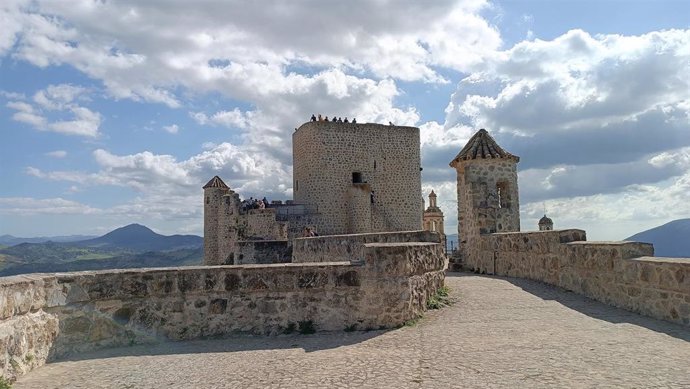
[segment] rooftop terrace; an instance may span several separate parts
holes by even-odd
[[[431,311],[415,325],[389,331],[319,333],[312,335],[291,335],[272,337],[238,337],[216,340],[190,341],[104,350],[48,364],[20,378],[13,388],[150,388],[173,387],[214,388],[278,388],[325,387],[352,388],[553,387],[690,387],[690,328],[642,316],[606,305],[556,287],[522,279],[450,273],[445,280],[456,303],[439,311]]]

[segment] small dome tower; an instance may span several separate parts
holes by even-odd
[[[552,219],[547,217],[545,213],[544,216],[540,219],[538,223],[539,229],[541,231],[549,231],[553,230],[553,223]]]
[[[441,242],[445,249],[446,237],[444,230],[444,216],[442,210],[437,205],[437,196],[433,190],[432,190],[428,197],[429,197],[429,207],[423,212],[423,229],[429,231],[438,232],[440,236]]]

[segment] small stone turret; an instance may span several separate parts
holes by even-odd
[[[234,259],[230,257],[233,251],[238,237],[235,219],[239,213],[239,195],[230,189],[219,176],[215,176],[203,187],[204,191],[204,264],[209,265],[232,264]]]
[[[477,246],[476,241],[480,234],[503,232],[516,232],[520,230],[517,164],[520,159],[500,147],[485,129],[481,129],[473,136],[455,158],[450,162],[450,166],[456,169],[457,173],[458,221],[458,235],[461,258],[468,258],[468,249]]]
[[[538,223],[539,229],[541,231],[549,231],[553,230],[553,223],[552,219],[547,217],[545,213],[544,216],[540,219]]]

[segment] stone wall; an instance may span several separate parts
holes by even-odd
[[[307,204],[320,213],[314,217],[314,223],[320,235],[329,235],[359,232],[404,231],[421,229],[422,210],[421,205],[420,141],[419,128],[366,123],[361,124],[323,122],[306,122],[293,135],[293,188],[294,198],[297,203]],[[366,222],[359,220],[353,225],[350,216],[353,207],[366,207],[360,212],[371,219]],[[368,184],[368,193],[351,192],[350,188],[361,184],[353,183],[353,173],[358,173],[362,183]],[[374,204],[370,200],[370,192],[374,191]],[[371,225],[368,231],[360,230]]]
[[[581,230],[561,230],[520,233],[502,233],[482,235],[466,260],[466,266],[476,271],[499,275],[532,279],[561,287],[605,303],[656,318],[690,326],[690,259],[654,258],[652,244],[632,242],[586,242],[585,232]]]
[[[417,317],[424,309],[428,297],[443,285],[444,256],[440,244],[413,242],[394,244],[366,244],[362,261],[355,264],[349,262],[298,264],[223,266],[98,271],[17,276],[0,278],[0,375],[11,379],[45,363],[49,359],[101,348],[167,340],[180,340],[237,333],[276,334],[294,331],[391,328]]]
[[[283,240],[288,238],[287,224],[276,221],[276,209],[268,208],[266,209],[256,209],[248,210],[246,215],[243,216],[246,220],[246,231],[239,237],[246,238],[254,238],[278,240]]]
[[[237,253],[235,259],[234,265],[255,264],[290,263],[292,258],[292,247],[289,241],[285,240],[270,240],[266,241],[241,241],[237,242]]]
[[[365,245],[369,243],[389,243],[422,242],[440,243],[440,239],[439,234],[429,231],[410,231],[406,232],[397,232],[339,235],[321,236],[315,237],[294,239],[292,250],[292,263],[299,263],[326,262],[353,260],[353,261],[362,260],[364,256]]]

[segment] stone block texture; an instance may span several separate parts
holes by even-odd
[[[440,243],[440,234],[429,231],[410,231],[406,232],[394,232],[324,236],[293,239],[292,256],[292,263],[330,262],[335,261],[360,261],[364,259],[365,245],[371,243],[396,243],[423,242]]]
[[[97,271],[19,276],[0,278],[0,375],[12,379],[54,358],[76,354],[93,349],[170,340],[182,340],[242,333],[272,335],[312,328],[318,331],[340,331],[346,329],[374,329],[394,327],[419,316],[424,309],[427,298],[443,285],[445,258],[440,244],[424,242],[364,244],[361,261],[263,265],[219,266]]]
[[[391,231],[408,231],[421,229],[422,220],[420,140],[419,128],[374,124],[359,124],[324,122],[307,122],[298,128],[293,135],[293,188],[294,198],[297,203],[307,204],[318,213],[313,221],[320,235]]]
[[[478,244],[469,249],[469,255],[465,260],[465,266],[478,272],[530,279],[552,284],[608,304],[652,317],[690,326],[690,259],[654,258],[652,245],[638,242],[586,242],[585,232],[581,230],[558,230],[518,233],[502,233],[482,235],[478,240]]]

